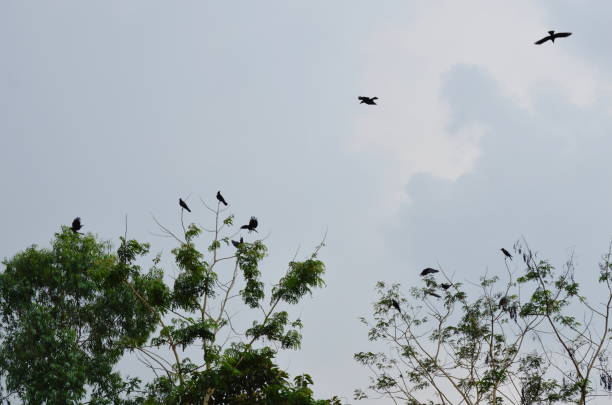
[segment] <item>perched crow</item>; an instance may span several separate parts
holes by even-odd
[[[505,248],[501,248],[502,253],[507,257],[505,258],[508,258],[512,260],[512,256]]]
[[[400,314],[402,313],[400,307],[400,305],[398,301],[394,299],[391,300],[391,304]]]
[[[179,199],[179,204],[181,207],[189,212],[191,212],[191,211],[185,202],[180,198]]]
[[[452,286],[452,284],[448,283],[441,283],[440,286],[445,290],[446,290]]]
[[[76,233],[82,228],[81,220],[80,217],[76,217],[72,222],[71,230]]]
[[[241,245],[243,244],[243,237],[241,237],[239,242],[237,241],[232,240],[231,243],[232,241],[233,246],[237,248]]]
[[[253,231],[257,232],[256,229],[258,225],[258,221],[256,217],[252,216],[248,224],[249,225],[244,225],[240,228],[242,229],[246,229],[250,232]]]
[[[438,294],[432,291],[425,291],[425,292],[426,295],[430,295],[436,297],[436,298],[440,298],[442,297]]]
[[[426,268],[419,274],[422,276],[427,276],[425,275],[436,273],[440,271],[432,268]]]
[[[364,103],[368,105],[377,105],[375,101],[376,99],[377,101],[378,97],[374,97],[370,98],[370,97],[361,96],[357,98],[360,100],[360,104],[362,104]]]
[[[226,206],[229,204],[225,201],[225,200],[223,196],[221,194],[219,190],[216,195],[217,200],[222,203]]]
[[[572,33],[568,32],[564,32],[556,33],[553,29],[552,31],[548,31],[549,35],[535,42],[536,46],[544,43],[550,40],[554,43],[555,39],[557,38],[561,38],[570,36]]]
[[[505,296],[500,299],[498,306],[505,310],[507,309],[507,306],[509,301],[507,297]]]

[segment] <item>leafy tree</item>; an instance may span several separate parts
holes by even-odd
[[[163,312],[169,316],[159,317],[160,331],[150,342],[149,347],[136,348],[146,357],[146,363],[157,376],[147,387],[146,404],[184,403],[193,404],[326,404],[330,401],[317,401],[312,398],[311,379],[308,375],[298,376],[291,382],[288,375],[276,366],[274,358],[278,349],[296,349],[300,348],[302,323],[299,319],[291,320],[287,311],[281,309],[281,305],[295,305],[315,288],[323,286],[324,263],[316,258],[322,242],[308,258],[302,261],[290,261],[287,269],[277,282],[267,291],[261,279],[260,263],[267,253],[267,248],[261,240],[230,243],[239,230],[229,234],[234,224],[233,215],[220,218],[224,211],[218,203],[216,209],[206,206],[214,215],[214,225],[207,230],[193,223],[186,225],[181,211],[182,233],[176,233],[158,223],[162,230],[177,241],[178,246],[171,251],[179,271],[170,290],[170,299]],[[229,311],[241,307],[251,321],[236,319]],[[210,234],[212,239],[202,245],[198,241],[204,231]],[[165,358],[159,353],[162,348],[170,349],[171,358]]]
[[[143,344],[157,325],[157,318],[133,293],[132,289],[136,287],[152,306],[163,306],[170,296],[162,281],[162,273],[156,266],[143,274],[134,261],[148,252],[148,245],[126,240],[117,254],[112,253],[109,243],[99,242],[91,235],[82,236],[63,226],[61,233],[56,234],[50,250],[32,246],[3,262],[5,269],[0,275],[0,341],[0,375],[3,379],[6,397],[17,397],[26,403],[77,404],[89,393],[91,404],[124,404],[123,394],[132,393],[140,381],[136,378],[123,379],[113,368],[129,347]]]
[[[507,262],[508,280],[500,287],[498,277],[482,277],[477,291],[471,293],[474,298],[470,299],[462,284],[450,280],[443,271],[437,275],[446,279],[445,288],[431,276],[425,277],[423,287],[411,289],[409,298],[402,295],[399,284],[388,286],[380,281],[377,285],[379,299],[374,305],[374,321],[361,320],[370,327],[369,338],[390,348],[388,352],[362,352],[355,355],[356,361],[370,368],[373,374],[370,389],[380,395],[409,404],[499,404],[534,405],[572,402],[583,405],[593,393],[593,381],[599,381],[607,387],[610,374],[605,361],[611,332],[609,318],[612,299],[610,251],[601,262],[598,281],[603,287],[603,295],[592,295],[596,305],[580,293],[579,285],[575,282],[573,262],[569,259],[563,271],[558,273],[548,261],[541,260],[523,243],[516,243],[513,250],[523,259],[522,275],[515,280]],[[355,396],[359,399],[368,395],[358,389]]]
[[[0,275],[0,377],[3,383],[4,399],[17,398],[26,403],[89,404],[247,404],[340,405],[339,399],[315,400],[310,386],[314,383],[308,373],[292,378],[274,363],[277,350],[300,348],[302,321],[291,318],[283,306],[295,305],[315,288],[323,286],[324,263],[316,258],[323,242],[304,261],[293,260],[274,285],[267,289],[261,279],[260,263],[268,250],[261,240],[231,243],[230,235],[225,234],[233,225],[233,215],[220,220],[221,209],[217,205],[214,228],[206,231],[213,237],[202,246],[198,241],[205,229],[192,224],[184,225],[181,210],[181,237],[162,226],[179,243],[171,252],[180,272],[167,286],[160,264],[161,256],[156,256],[149,271],[144,271],[135,263],[149,252],[149,245],[122,237],[118,250],[113,253],[110,242],[101,242],[91,235],[81,235],[65,227],[55,237],[50,250],[33,246],[3,262],[6,269]],[[123,377],[112,369],[124,354],[133,351],[156,375],[144,388],[139,378]],[[249,317],[249,323],[229,313],[238,309]]]

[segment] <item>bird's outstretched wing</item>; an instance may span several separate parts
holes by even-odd
[[[561,38],[563,37],[567,37],[573,34],[570,32],[562,32],[560,33],[555,33],[555,37]]]
[[[547,41],[552,39],[551,36],[546,36],[548,37],[545,37],[535,42],[534,44],[539,45],[544,43],[547,42]]]

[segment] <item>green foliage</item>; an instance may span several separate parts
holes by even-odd
[[[5,269],[0,275],[0,312],[2,327],[0,354],[0,369],[7,391],[13,392],[26,403],[78,403],[90,389],[95,403],[123,403],[122,395],[131,393],[138,383],[137,379],[123,380],[112,368],[126,351],[145,342],[157,323],[157,316],[133,294],[132,287],[136,285],[153,306],[162,307],[167,304],[169,295],[161,279],[161,274],[154,268],[144,275],[134,261],[148,252],[148,245],[122,239],[122,243],[116,254],[111,252],[109,243],[97,241],[92,235],[80,236],[68,228],[56,234],[51,249],[43,249],[33,246],[3,262]]]

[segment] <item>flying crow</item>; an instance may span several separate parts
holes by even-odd
[[[239,242],[237,241],[232,240],[232,242],[231,240],[233,246],[237,248],[239,248],[239,246],[243,244],[243,237],[241,237]]]
[[[223,196],[221,194],[219,190],[216,195],[217,200],[222,203],[226,206],[229,204],[225,201],[225,200]]]
[[[425,275],[436,273],[440,271],[432,268],[426,268],[419,274],[422,276],[427,276]]]
[[[501,248],[502,253],[507,257],[505,258],[508,258],[512,260],[512,256],[505,248]]]
[[[536,46],[544,43],[550,40],[554,43],[555,39],[557,38],[561,38],[570,36],[573,33],[567,32],[562,32],[556,33],[553,29],[552,31],[548,31],[549,35],[535,42]]]
[[[76,233],[82,228],[81,220],[80,217],[76,217],[72,222],[71,230]]]
[[[400,314],[402,313],[400,307],[400,305],[398,301],[394,299],[391,300],[391,304]]]
[[[258,221],[256,217],[252,216],[248,224],[249,225],[244,225],[240,228],[242,229],[246,229],[250,232],[253,231],[257,232],[256,229],[258,225]]]
[[[378,97],[369,97],[361,96],[357,98],[360,100],[360,104],[362,104],[364,103],[368,105],[377,105],[375,101],[376,99],[377,101]]]
[[[188,212],[192,212],[191,211],[185,202],[180,198],[179,199],[179,204],[182,208],[183,209],[187,210]]]

